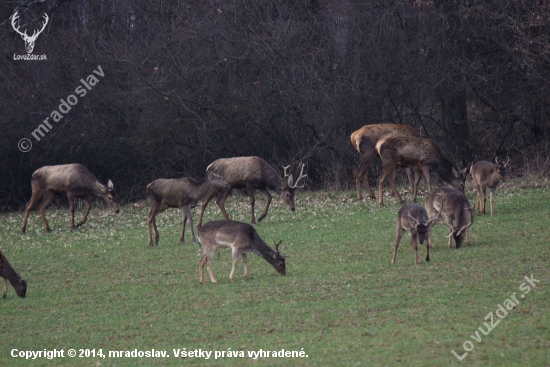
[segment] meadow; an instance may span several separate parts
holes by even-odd
[[[353,192],[297,192],[296,212],[289,212],[277,196],[268,215],[255,229],[269,245],[283,239],[287,261],[287,276],[280,276],[268,263],[253,254],[249,255],[250,277],[245,279],[240,261],[233,284],[228,281],[231,266],[230,253],[224,250],[212,263],[219,284],[198,284],[199,246],[192,243],[188,226],[183,246],[180,242],[181,210],[170,209],[157,217],[160,235],[159,247],[149,248],[146,222],[148,203],[141,209],[127,204],[119,215],[95,204],[85,225],[71,232],[66,201],[46,212],[53,232],[45,234],[38,211],[31,212],[26,235],[19,234],[23,212],[0,214],[1,249],[14,267],[28,282],[27,298],[19,299],[10,285],[6,299],[0,299],[0,366],[176,366],[183,365],[264,366],[550,366],[550,212],[548,205],[550,186],[546,178],[532,181],[511,180],[496,195],[494,216],[476,215],[471,231],[472,244],[458,250],[447,248],[446,227],[440,224],[433,229],[434,249],[430,251],[431,261],[415,265],[408,233],[403,237],[394,267],[391,263],[398,205],[394,198],[387,198],[385,208],[371,200],[355,201]],[[236,220],[249,221],[249,206],[247,197],[237,194],[227,200],[227,212]],[[12,352],[63,349],[64,358],[27,360],[12,357]],[[155,358],[109,355],[109,351],[148,351],[166,352],[168,356]],[[302,357],[249,357],[249,351],[302,352]],[[205,215],[205,221],[223,218],[212,202]],[[498,307],[513,296],[519,301],[506,314]],[[209,358],[181,354],[185,352],[212,352]],[[259,194],[256,206],[258,213],[266,203]],[[476,198],[470,187],[467,194],[473,206]],[[77,352],[76,358],[66,355],[71,348]],[[84,210],[79,209],[75,217],[80,219]],[[426,246],[419,247],[422,260]]]

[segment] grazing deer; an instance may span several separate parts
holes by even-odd
[[[4,288],[2,297],[6,299],[7,291],[7,281],[9,280],[14,289],[16,293],[19,297],[24,298],[26,294],[27,282],[21,278],[21,276],[15,271],[6,258],[0,250],[0,278],[3,278]]]
[[[428,185],[428,192],[431,192],[430,172],[434,172],[443,180],[449,183],[457,190],[464,192],[464,188],[465,176],[467,168],[462,171],[458,170],[441,151],[438,145],[432,139],[404,136],[399,137],[390,137],[377,142],[376,149],[382,160],[383,166],[383,171],[379,180],[379,204],[383,207],[383,187],[384,181],[388,175],[392,191],[400,203],[403,203],[402,199],[397,190],[395,184],[395,180],[398,166],[410,167],[415,169],[421,171]],[[421,177],[418,173],[415,180],[413,194],[413,201],[416,201],[418,185]],[[451,170],[455,168],[459,176],[455,176]]]
[[[280,177],[278,173],[272,167],[259,157],[252,156],[250,157],[242,157],[218,159],[209,165],[207,170],[214,169],[218,169],[220,174],[225,178],[230,185],[230,188],[224,188],[222,193],[216,201],[225,219],[229,220],[224,204],[227,198],[234,188],[240,189],[245,188],[248,195],[251,207],[251,223],[255,225],[254,207],[255,201],[254,194],[254,190],[257,189],[264,193],[267,198],[267,203],[264,211],[257,221],[259,222],[266,217],[272,198],[269,192],[271,190],[276,192],[291,211],[295,211],[294,199],[296,189],[304,186],[298,187],[299,181],[307,176],[303,174],[304,165],[302,164],[301,171],[299,176],[294,184],[292,174],[287,175],[286,171],[290,166],[284,167],[284,179]],[[201,226],[204,211],[209,202],[220,190],[216,190],[203,201],[197,225],[197,228]]]
[[[468,244],[471,245],[469,234],[469,227],[474,223],[474,213],[469,201],[463,193],[450,188],[437,188],[426,196],[425,205],[430,218],[435,218],[441,216],[443,224],[449,228],[448,243],[448,247],[452,249],[452,241],[451,237],[455,239],[456,249],[460,249],[465,237]]]
[[[431,230],[436,221],[439,219],[439,216],[430,219],[425,208],[418,204],[414,203],[408,204],[405,201],[398,213],[395,245],[393,254],[392,265],[394,265],[400,241],[405,231],[409,230],[411,235],[411,242],[415,255],[415,260],[417,265],[421,263],[418,253],[418,241],[422,245],[426,241],[426,261],[430,261],[429,254],[429,248],[432,247],[431,242]]]
[[[30,212],[37,203],[42,200],[39,209],[44,223],[44,227],[47,232],[51,231],[45,216],[46,209],[56,194],[66,194],[68,198],[70,207],[70,221],[71,229],[75,230],[74,219],[74,198],[81,198],[87,208],[84,217],[76,226],[77,228],[85,223],[91,207],[89,200],[92,197],[102,198],[116,213],[119,213],[119,206],[116,199],[114,185],[110,179],[107,186],[101,184],[82,164],[65,164],[67,165],[45,166],[37,170],[33,173],[31,181],[32,191],[31,200],[27,203],[21,233],[25,233],[27,220]]]
[[[392,136],[411,136],[420,137],[416,129],[408,125],[388,123],[378,124],[366,125],[351,134],[351,143],[361,156],[359,165],[354,172],[357,195],[357,199],[362,200],[361,185],[361,179],[364,182],[370,198],[375,200],[375,196],[370,186],[368,179],[368,171],[371,163],[377,155],[376,149],[375,149],[377,142],[384,138]],[[411,169],[407,167],[406,171],[408,177],[411,193],[413,189],[413,183]]]
[[[285,258],[279,251],[279,246],[282,241],[277,244],[275,251],[268,246],[260,237],[252,225],[245,223],[226,220],[224,221],[211,221],[198,228],[198,236],[203,250],[203,254],[199,263],[199,280],[201,284],[204,283],[204,267],[206,264],[212,284],[217,282],[212,269],[211,261],[215,253],[221,248],[230,248],[232,252],[232,268],[229,279],[233,283],[236,266],[240,256],[243,262],[245,276],[249,277],[246,252],[252,252],[266,260],[280,275],[286,275]]]
[[[471,174],[477,190],[477,202],[478,212],[485,214],[486,200],[486,190],[489,189],[490,203],[490,214],[493,215],[494,194],[500,182],[505,182],[505,177],[509,163],[509,156],[504,163],[499,163],[497,158],[495,156],[495,165],[488,161],[482,160],[475,163],[471,168]]]
[[[154,181],[147,186],[147,192],[151,204],[151,208],[148,217],[149,246],[153,248],[152,233],[151,227],[154,227],[155,237],[155,245],[158,246],[159,238],[155,217],[160,213],[169,208],[183,208],[183,221],[180,241],[184,244],[184,233],[187,219],[189,219],[192,235],[193,243],[196,243],[191,212],[191,207],[196,206],[198,202],[208,196],[217,188],[228,188],[229,184],[217,171],[217,169],[208,171],[203,179],[197,181],[190,178],[170,179],[158,179]]]

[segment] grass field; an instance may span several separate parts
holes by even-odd
[[[177,366],[182,365],[361,366],[550,366],[550,186],[547,181],[524,183],[511,180],[496,196],[495,217],[477,215],[471,231],[472,244],[459,250],[446,248],[446,227],[438,224],[434,229],[434,247],[430,262],[415,266],[408,233],[403,238],[395,266],[391,266],[398,203],[391,197],[381,209],[375,201],[355,201],[353,192],[298,192],[295,212],[287,211],[279,198],[275,198],[268,217],[255,228],[269,245],[282,239],[286,245],[287,276],[279,276],[267,262],[254,255],[249,255],[250,278],[245,279],[240,262],[234,284],[228,281],[231,266],[229,250],[212,262],[219,284],[198,284],[199,249],[187,231],[185,245],[179,243],[181,210],[171,209],[157,217],[161,239],[158,248],[147,248],[147,206],[142,210],[127,205],[120,215],[94,207],[86,224],[75,231],[69,231],[68,207],[50,208],[47,213],[53,233],[45,233],[38,212],[32,212],[25,236],[19,234],[22,212],[0,215],[1,248],[13,266],[28,282],[27,298],[19,300],[10,285],[7,298],[0,301],[0,366]],[[12,351],[64,349],[64,358],[27,360],[12,357]],[[248,221],[249,215],[248,201],[243,195],[228,199],[228,212],[235,220]],[[167,358],[114,357],[109,351],[154,351],[167,351]],[[302,351],[307,357],[249,357],[248,352],[269,351]],[[187,352],[199,350],[212,352],[209,359],[180,355],[184,347]],[[498,307],[513,295],[520,302],[505,313]],[[204,221],[222,218],[216,206],[211,205]],[[540,281],[525,294],[525,275]],[[76,349],[77,357],[67,357],[68,349]],[[85,357],[94,351],[106,357]],[[491,314],[494,328],[487,334],[486,324],[491,325]],[[263,209],[264,200],[258,199],[257,210]],[[475,204],[475,194],[468,192],[471,203]],[[226,356],[215,359],[215,351]]]

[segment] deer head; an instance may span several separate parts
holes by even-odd
[[[34,30],[32,36],[27,35],[26,30],[22,33],[19,29],[19,26],[16,26],[16,22],[19,17],[17,10],[12,17],[11,23],[13,28],[17,33],[21,35],[25,43],[25,47],[28,54],[32,53],[35,45],[35,42],[39,34],[43,32],[49,20],[48,16],[45,12],[44,17],[44,24],[40,30]]]
[[[510,160],[509,155],[504,162],[499,162],[496,156],[495,157],[495,169],[500,179],[500,181],[505,182],[505,177],[509,163]]]
[[[288,206],[290,210],[295,211],[294,202],[294,198],[296,189],[305,187],[303,185],[298,187],[298,183],[304,178],[307,177],[307,174],[303,174],[305,164],[302,163],[301,168],[300,174],[296,182],[294,182],[292,174],[288,175],[287,170],[291,166],[283,166],[284,172],[284,177],[287,181],[282,180],[281,185],[282,192],[281,197],[284,203]]]

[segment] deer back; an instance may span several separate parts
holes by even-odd
[[[388,123],[378,124],[366,125],[352,133],[350,137],[351,143],[359,153],[364,152],[369,146],[372,150],[378,141],[384,137],[397,136],[419,136],[419,134],[415,128],[409,125]]]

